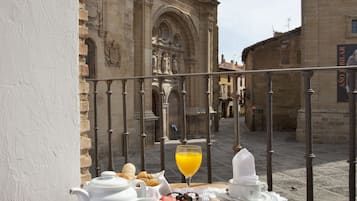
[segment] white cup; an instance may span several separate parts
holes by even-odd
[[[228,188],[230,196],[237,198],[243,199],[249,201],[254,201],[259,199],[262,198],[262,192],[268,191],[267,190],[267,185],[263,182],[258,181],[254,183],[245,184],[239,183],[234,183],[230,180]]]

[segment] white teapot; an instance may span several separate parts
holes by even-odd
[[[78,188],[71,188],[69,193],[77,195],[80,201],[137,201],[139,197],[145,197],[146,191],[146,186],[144,182],[140,180],[129,181],[125,179],[116,176],[116,173],[111,171],[105,171],[101,173],[101,176],[93,179],[84,186],[84,189]],[[138,183],[139,187],[136,187]]]

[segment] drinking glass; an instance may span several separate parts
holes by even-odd
[[[175,159],[176,157],[176,163],[181,173],[185,176],[186,184],[186,192],[188,192],[188,189],[190,185],[192,176],[199,170],[202,160],[202,151],[200,146],[196,145],[178,145],[176,148]]]

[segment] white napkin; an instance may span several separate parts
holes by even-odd
[[[233,173],[233,183],[237,183],[235,184],[242,183],[256,183],[258,180],[258,176],[256,175],[255,164],[255,160],[253,155],[245,148],[241,150],[233,157],[232,161]]]
[[[164,170],[154,174],[152,175],[160,181],[160,184],[157,186],[151,187],[147,187],[147,195],[145,196],[150,197],[156,199],[154,200],[159,200],[161,196],[164,196],[171,192],[171,188],[169,184],[164,175],[165,171]]]

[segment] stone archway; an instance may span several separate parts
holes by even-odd
[[[180,98],[179,94],[177,90],[172,90],[168,98],[168,117],[169,139],[179,139],[179,135],[181,131],[180,116],[181,118],[179,107]]]
[[[89,72],[87,77],[90,78],[95,78],[96,76],[96,45],[93,39],[91,38],[87,38],[85,41],[86,46],[87,44],[88,53],[86,59],[86,63],[88,67],[88,70]]]
[[[178,9],[171,6],[162,6],[153,16],[152,39],[152,73],[155,75],[168,75],[184,73],[191,73],[196,64],[195,62],[197,35],[197,31],[190,17],[182,12]],[[164,79],[163,82],[164,97],[163,120],[164,135],[169,139],[176,139],[178,133],[174,133],[175,125],[180,133],[180,120],[179,105],[180,101],[179,84],[178,80],[174,79]],[[154,79],[153,86],[158,86],[157,80]]]
[[[160,116],[160,97],[159,99],[160,93],[154,88],[153,87],[152,94],[152,111],[155,116]],[[159,142],[161,137],[160,134],[160,121],[155,121],[154,141]]]
[[[193,67],[191,61],[194,60],[195,56],[197,36],[197,31],[193,24],[191,19],[187,15],[175,8],[167,5],[166,7],[159,9],[154,16],[154,24],[152,28],[152,70],[153,74],[168,74],[185,73],[190,72]]]

